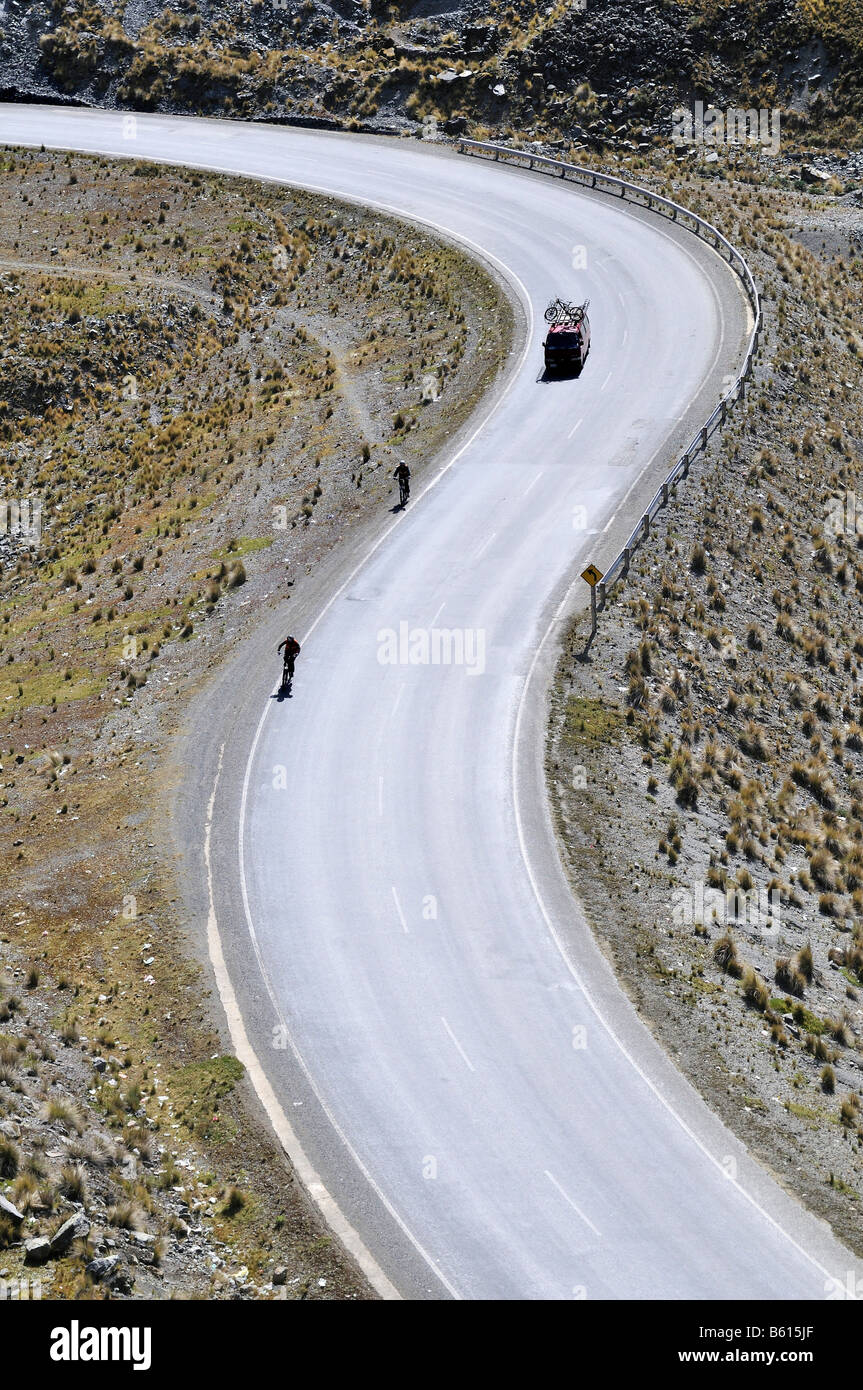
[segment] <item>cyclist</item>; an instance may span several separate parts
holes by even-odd
[[[409,480],[411,475],[409,468],[404,460],[400,460],[398,465],[394,472],[393,477],[398,479],[400,494],[400,504],[403,508],[409,498],[410,490]]]
[[[294,663],[301,650],[300,645],[293,636],[289,635],[279,645],[276,651],[284,650],[283,684],[287,685],[292,680],[294,673]]]

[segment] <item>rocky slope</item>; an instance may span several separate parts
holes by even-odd
[[[0,89],[6,97],[69,100],[128,108],[335,123],[398,132],[434,133],[437,128],[559,141],[589,147],[668,140],[670,111],[680,100],[700,96],[723,105],[774,106],[796,113],[785,133],[858,144],[863,95],[859,69],[863,35],[860,0],[736,0],[655,0],[585,0],[536,6],[499,0],[386,5],[379,0],[253,0],[249,3],[184,0],[168,9],[154,0],[7,0],[0,42]]]

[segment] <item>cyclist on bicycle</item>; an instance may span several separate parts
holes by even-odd
[[[409,468],[404,460],[400,460],[398,465],[394,472],[393,477],[398,479],[399,484],[401,505],[404,506],[409,497],[410,491],[409,481],[411,476]]]
[[[294,663],[301,650],[300,645],[293,636],[288,635],[279,645],[276,651],[281,651],[284,647],[284,665],[283,678],[285,684],[294,677]]]

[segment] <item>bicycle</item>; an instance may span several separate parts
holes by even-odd
[[[284,647],[282,689],[289,691],[294,674],[295,660],[300,651],[300,647],[296,640],[289,636],[279,646],[277,650],[281,651]]]
[[[575,305],[558,298],[550,303],[544,312],[545,321],[551,324],[571,324],[575,326],[581,323],[589,303],[588,299],[583,305]]]
[[[400,500],[400,508],[404,508],[409,497],[410,491],[410,472],[403,459],[394,471],[393,476],[398,480]]]

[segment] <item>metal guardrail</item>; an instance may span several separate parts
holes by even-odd
[[[555,174],[562,179],[604,191],[618,191],[621,198],[632,197],[642,205],[667,215],[684,226],[691,224],[690,230],[711,240],[718,251],[727,253],[729,266],[739,275],[753,310],[754,324],[743,366],[731,388],[695,435],[690,445],[678,459],[645,510],[638,524],[624,546],[609,566],[598,586],[600,607],[604,606],[609,588],[618,580],[627,576],[633,552],[648,534],[652,519],[668,502],[671,490],[681,478],[686,478],[693,459],[705,447],[715,428],[725,422],[729,410],[745,397],[745,384],[751,375],[763,321],[760,295],[750,268],[744,257],[714,226],[686,208],[641,186],[607,174],[527,151],[497,144],[460,138],[457,143],[460,152],[470,155],[493,155],[494,159]]]

